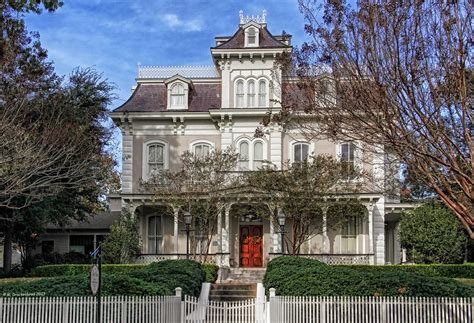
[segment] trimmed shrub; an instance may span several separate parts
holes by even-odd
[[[365,272],[369,271],[396,272],[405,272],[414,273],[427,276],[434,277],[457,278],[463,278],[474,279],[474,262],[461,265],[451,264],[430,264],[408,265],[385,265],[381,266],[365,265],[339,265],[333,267],[344,268],[348,268]]]
[[[63,265],[50,265],[40,266],[33,269],[30,276],[39,277],[54,277],[63,276],[78,275],[82,274],[85,275],[89,274],[92,266],[90,265],[65,264]],[[107,264],[102,265],[102,269],[104,273],[127,273],[145,268],[147,265],[135,264],[119,264],[117,265]]]
[[[209,263],[206,263],[202,264],[203,269],[205,272],[206,277],[205,282],[213,283],[217,280],[218,276],[218,272],[219,266]]]
[[[367,271],[355,270],[348,267],[333,267],[314,260],[288,256],[275,258],[268,265],[264,280],[264,284],[267,290],[272,287],[277,289],[278,294],[283,295],[306,296],[418,296],[441,297],[474,297],[474,288],[462,284],[447,278],[438,278],[406,272]]]
[[[199,296],[202,283],[205,281],[206,274],[202,267],[199,263],[189,260],[171,260],[151,264],[147,266],[141,265],[103,265],[103,295],[174,295],[176,287],[181,287],[184,294]],[[0,295],[8,296],[35,293],[46,296],[79,296],[90,295],[89,279],[90,265],[50,265],[36,268],[37,276],[44,276],[61,273],[61,277],[46,278],[28,282],[20,282],[0,285]]]
[[[406,248],[409,260],[419,264],[446,263],[444,264],[457,263],[462,263],[464,259],[467,237],[460,223],[456,218],[454,214],[444,206],[438,203],[428,203],[420,207],[410,211],[402,213],[400,220],[400,240],[403,247]]]

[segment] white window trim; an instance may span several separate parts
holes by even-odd
[[[257,79],[256,90],[256,94],[257,98],[256,107],[260,108],[264,108],[269,107],[269,81],[268,79],[264,77],[261,77]],[[262,106],[259,105],[260,101],[259,99],[260,97],[260,82],[263,81],[265,82],[265,104]]]
[[[247,101],[246,103],[247,98],[246,91],[247,93],[246,87],[247,83],[245,79],[241,77],[237,77],[239,78],[234,79],[234,108],[239,109],[246,108],[247,106]],[[240,107],[238,107],[237,102],[237,83],[240,81],[242,81],[243,85],[243,96],[242,101],[243,105]]]
[[[290,164],[292,164],[295,162],[294,149],[295,148],[293,148],[295,144],[308,144],[309,146],[309,150],[308,155],[309,157],[314,155],[315,151],[315,144],[314,142],[310,142],[303,140],[293,140],[289,142],[289,148],[288,155],[290,158]]]
[[[270,105],[270,80],[264,76],[260,76],[256,77],[252,75],[247,77],[239,76],[233,79],[233,103],[234,101],[233,107],[237,109],[248,108],[268,108]],[[243,81],[243,100],[242,98],[243,105],[240,107],[237,106],[237,84],[239,81]],[[265,83],[265,105],[260,107],[259,103],[259,94],[260,96],[259,88],[259,84],[262,79]],[[249,100],[248,85],[249,81],[254,81],[254,105],[249,107],[248,100]]]
[[[160,248],[164,253],[164,229],[163,231],[164,224],[163,219],[164,219],[163,215],[158,215],[157,213],[153,213],[146,216],[146,253],[149,253],[149,247],[150,249],[149,242],[149,218],[152,217],[159,217],[162,219],[160,220],[161,226],[161,244]]]
[[[239,154],[240,146],[241,142],[245,141],[248,143],[249,147],[249,154],[248,158],[249,168],[247,171],[253,171],[258,169],[254,169],[254,144],[257,142],[261,142],[263,146],[263,157],[262,162],[264,166],[266,161],[268,161],[268,153],[267,142],[264,140],[260,138],[256,138],[252,139],[245,137],[244,137],[237,140],[235,146]]]
[[[146,181],[149,177],[148,160],[149,153],[148,155],[148,147],[153,144],[159,144],[164,145],[164,170],[169,169],[169,146],[168,142],[161,140],[151,140],[143,143],[142,151],[142,179]]]
[[[172,82],[167,85],[167,110],[184,110],[188,109],[188,99],[189,85],[186,83],[182,81],[178,80]],[[175,85],[180,84],[183,86],[184,90],[184,101],[182,106],[172,106],[171,103],[172,90]]]
[[[244,46],[247,47],[259,47],[259,33],[260,31],[258,27],[251,25],[249,27],[245,28],[244,34],[245,32],[245,37]],[[255,42],[254,44],[250,44],[248,41],[248,36],[250,29],[254,29],[255,33]]]
[[[195,154],[194,150],[194,146],[200,144],[207,144],[211,146],[211,150],[210,152],[215,150],[215,144],[213,142],[206,140],[196,140],[192,142],[191,142],[189,146],[189,151]]]
[[[356,145],[356,149],[354,153],[354,164],[356,168],[362,171],[363,169],[361,142],[361,141],[354,140],[356,141],[347,140],[345,141],[341,141],[336,144],[336,157],[337,161],[341,162],[342,152],[342,145],[346,143],[352,142]],[[363,179],[359,177],[359,178],[350,179],[350,181],[355,182],[359,182]]]

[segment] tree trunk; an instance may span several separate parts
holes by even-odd
[[[3,258],[3,269],[5,273],[7,273],[11,271],[12,265],[12,230],[11,226],[8,222],[4,227],[4,242],[3,240],[4,245]]]

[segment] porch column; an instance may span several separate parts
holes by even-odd
[[[221,243],[222,241],[221,249],[223,254],[222,257],[222,261],[221,265],[224,267],[230,267],[230,246],[229,248],[230,242],[230,212],[232,204],[226,204],[224,208],[225,218],[224,220],[225,222],[223,227],[221,237],[222,235]]]
[[[177,258],[178,256],[179,250],[178,246],[179,236],[179,219],[178,221],[179,216],[179,212],[180,208],[178,207],[173,207],[174,217],[174,225],[173,229],[174,241],[174,252],[176,255]]]
[[[274,214],[274,218],[269,221],[271,221],[270,226],[270,232],[272,237],[273,253],[278,254],[282,253],[281,246],[281,235],[278,224],[274,221],[280,209],[281,208],[276,208]],[[277,229],[275,232],[275,225]]]
[[[373,223],[374,223],[373,218],[373,214],[374,204],[370,203],[366,205],[368,212],[368,245],[369,243],[368,249],[368,253],[371,254],[370,259],[370,264],[374,264],[375,259],[373,254],[374,252],[374,239],[373,234],[374,236]]]
[[[323,217],[322,222],[323,220],[322,227],[322,239],[323,244],[322,249],[323,253],[330,253],[330,247],[329,243],[330,243],[327,232],[327,215],[328,207],[323,207],[322,211],[323,213]]]

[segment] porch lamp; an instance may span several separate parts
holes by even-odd
[[[281,253],[284,254],[284,240],[285,228],[286,216],[281,208],[280,210],[279,208],[277,218],[279,226],[280,226],[281,242]]]
[[[184,214],[185,227],[186,237],[186,259],[189,259],[189,238],[190,230],[192,222],[192,216],[190,212],[189,211],[185,211]]]

